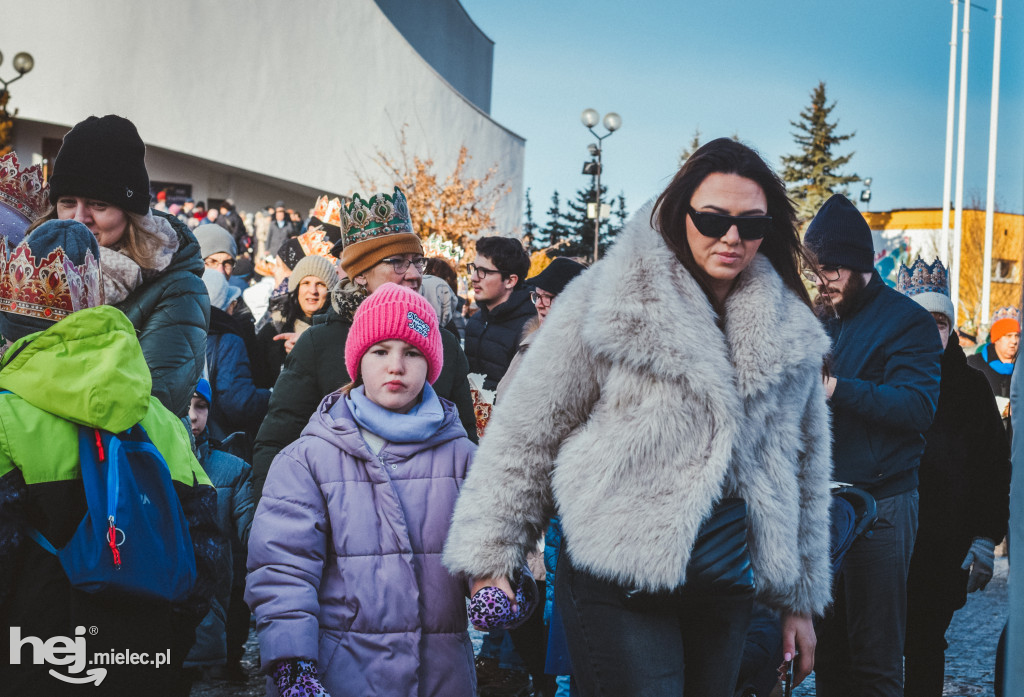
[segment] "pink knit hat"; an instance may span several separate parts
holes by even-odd
[[[348,373],[353,380],[357,378],[362,357],[369,348],[379,342],[396,339],[414,346],[422,352],[428,363],[428,382],[433,384],[441,373],[443,359],[443,351],[436,313],[427,300],[411,289],[391,283],[385,283],[372,293],[357,309],[346,341],[345,360]]]

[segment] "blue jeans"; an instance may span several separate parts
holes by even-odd
[[[870,537],[859,537],[849,550],[835,584],[834,603],[817,629],[818,639],[815,661],[817,694],[823,697],[855,696],[860,697],[903,697],[903,654],[907,612],[907,584],[910,562],[917,530],[918,492],[914,490],[877,501],[878,521]]]
[[[560,556],[555,583],[556,600],[562,613],[576,682],[582,696],[681,697],[688,696],[731,697],[734,693],[753,601],[750,597],[704,596],[645,610],[632,609],[623,605],[624,588],[574,568],[568,554]]]

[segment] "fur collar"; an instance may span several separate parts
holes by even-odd
[[[649,221],[653,203],[648,203],[636,214],[603,261],[589,272],[595,275],[591,287],[604,295],[604,302],[587,302],[583,339],[597,356],[614,363],[627,363],[637,370],[661,377],[685,379],[688,374],[718,375],[725,379],[734,374],[740,397],[749,398],[767,390],[785,377],[788,368],[820,359],[828,351],[829,339],[809,308],[785,286],[767,258],[759,254],[742,274],[727,301],[723,332],[716,323],[717,315],[697,282],[673,255]]]

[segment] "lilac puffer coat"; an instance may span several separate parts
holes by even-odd
[[[385,445],[378,457],[367,447],[340,393],[334,392],[323,400],[299,439],[274,458],[253,524],[249,547],[246,601],[256,616],[263,671],[285,658],[315,659],[322,682],[332,697],[345,695],[403,697],[470,697],[475,694],[475,676],[465,608],[466,581],[451,576],[440,561],[455,502],[476,448],[466,437],[454,405],[442,399],[446,419],[437,433],[422,443]],[[333,416],[328,412],[341,400]]]

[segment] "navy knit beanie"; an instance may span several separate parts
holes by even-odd
[[[101,118],[92,116],[77,124],[66,134],[53,166],[53,170],[49,180],[50,187],[49,200],[54,205],[61,196],[76,196],[105,202],[139,215],[147,215],[150,202],[150,183],[145,164],[145,145],[132,122],[120,116],[108,115]]]
[[[835,194],[822,205],[808,227],[804,239],[804,244],[816,257],[819,265],[827,267],[841,266],[863,273],[868,273],[874,271],[874,254],[871,230],[863,216],[849,199],[841,194]]]

